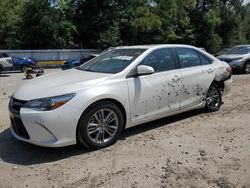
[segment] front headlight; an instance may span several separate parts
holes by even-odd
[[[25,103],[23,107],[26,108],[28,108],[40,111],[46,111],[53,110],[65,104],[77,94],[73,93],[72,94],[60,95],[61,96],[50,97],[46,98],[38,99],[31,100]]]

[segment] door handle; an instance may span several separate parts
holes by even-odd
[[[182,78],[177,75],[173,75],[175,76],[171,79],[176,82],[180,80]]]
[[[207,71],[207,73],[213,73],[215,71],[211,68],[210,67]]]

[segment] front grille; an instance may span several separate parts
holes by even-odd
[[[11,114],[10,117],[11,125],[13,130],[17,135],[26,139],[30,139],[30,137],[25,127],[24,126],[22,121],[20,117],[20,110],[24,105],[27,101],[19,100],[12,97],[10,100],[9,106],[10,114]]]
[[[20,112],[21,106],[22,108],[27,101],[19,100],[12,97],[10,101],[10,110],[12,110],[13,112],[13,110],[17,112]]]
[[[12,117],[10,118],[12,127],[14,131],[17,135],[26,139],[30,139],[30,137],[26,129],[23,124],[22,120],[19,118],[14,117],[13,119]]]

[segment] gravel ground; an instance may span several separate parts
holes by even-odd
[[[98,151],[89,151],[78,145],[61,148],[45,148],[32,145],[16,140],[10,133],[9,127],[8,106],[9,97],[20,84],[26,82],[22,73],[8,73],[0,76],[0,188],[7,187],[119,187],[208,187],[231,188],[235,187],[250,188],[250,75],[233,75],[234,82],[231,94],[224,98],[224,104],[219,112],[211,113],[204,113],[198,110],[163,119],[131,128],[125,131],[115,145]],[[46,70],[47,73],[59,70]]]

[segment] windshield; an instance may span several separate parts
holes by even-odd
[[[245,54],[250,53],[250,46],[248,47],[235,47],[231,49],[226,53],[228,54]]]
[[[120,72],[126,68],[129,65],[139,56],[146,50],[144,49],[114,49],[99,56],[78,67],[78,69],[86,71],[96,72],[105,73],[110,73],[114,74]]]

